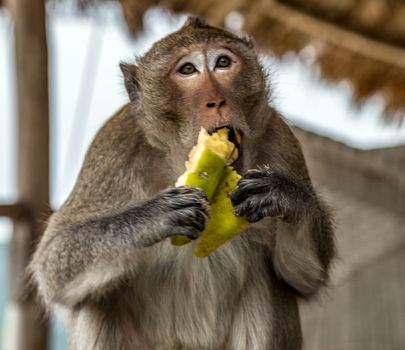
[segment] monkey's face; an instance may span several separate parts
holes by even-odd
[[[243,147],[243,139],[251,133],[252,127],[256,128],[259,108],[267,98],[263,74],[251,41],[236,36],[232,33],[191,20],[181,29],[158,42],[138,62],[138,66],[132,69],[133,84],[137,89],[137,93],[133,100],[141,104],[144,117],[140,121],[146,132],[155,144],[175,150],[184,150],[185,157],[196,141],[201,126],[210,131],[226,126],[232,130],[231,135],[235,135],[235,142],[241,142]],[[122,67],[125,75],[127,69],[126,85],[132,82],[127,80],[129,65]]]
[[[177,113],[183,120],[183,126],[192,130],[191,138],[195,138],[197,132],[202,126],[209,131],[225,126],[233,130],[238,134],[246,128],[243,110],[238,102],[238,79],[243,66],[242,59],[229,48],[215,43],[206,43],[190,46],[178,52],[176,56],[169,75],[173,89],[177,94]]]

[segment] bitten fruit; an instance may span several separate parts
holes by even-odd
[[[180,186],[187,185],[199,188],[204,191],[210,206],[210,217],[209,222],[197,241],[195,249],[195,255],[199,257],[206,257],[213,251],[230,239],[241,232],[248,224],[246,218],[234,216],[233,208],[229,195],[235,188],[240,177],[234,169],[227,164],[235,161],[238,155],[238,151],[234,143],[228,140],[229,128],[222,128],[211,135],[204,129],[202,128],[199,135],[197,143],[189,153],[189,159],[186,163],[186,170],[178,179],[175,186]],[[180,246],[190,242],[189,238],[182,236],[176,236],[171,239],[172,244]]]

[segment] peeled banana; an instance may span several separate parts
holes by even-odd
[[[201,234],[195,248],[195,255],[199,257],[205,257],[228,240],[241,232],[248,224],[245,218],[238,217],[233,214],[233,206],[228,196],[236,186],[240,177],[234,169],[227,164],[235,160],[238,155],[238,151],[234,144],[228,140],[229,129],[223,127],[211,135],[204,129],[202,128],[199,135],[197,144],[193,148],[189,154],[189,159],[186,163],[186,170],[178,179],[176,186],[188,185],[199,188],[204,191],[210,205],[210,219],[205,229]],[[172,244],[177,245],[183,245],[191,241],[186,237],[182,236],[176,236],[172,238]]]

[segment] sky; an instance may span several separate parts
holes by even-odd
[[[53,10],[48,19],[48,42],[50,59],[51,143],[51,204],[57,208],[70,192],[80,167],[85,151],[97,130],[127,99],[118,65],[121,60],[132,61],[135,56],[142,55],[156,40],[180,27],[187,16],[171,15],[158,8],[148,12],[145,17],[145,30],[135,39],[130,37],[117,7],[112,6],[94,16],[74,16],[69,10]],[[373,98],[360,109],[353,107],[350,88],[347,82],[335,85],[320,82],[309,69],[296,58],[289,56],[281,63],[263,55],[262,62],[270,70],[274,103],[291,123],[361,149],[379,148],[405,144],[405,123],[400,127],[382,124],[381,113],[384,106],[378,97]],[[14,153],[15,131],[15,96],[12,24],[6,12],[0,10],[0,202],[9,202],[16,198]],[[8,240],[10,235],[10,227],[7,219],[0,218],[0,242]]]

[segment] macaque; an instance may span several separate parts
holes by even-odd
[[[128,350],[298,350],[302,342],[297,299],[312,297],[326,282],[335,250],[331,216],[312,186],[299,143],[286,123],[269,101],[270,89],[252,40],[206,24],[202,19],[192,17],[177,31],[156,42],[149,51],[133,63],[120,63],[129,100],[100,130],[89,148],[73,191],[58,211],[53,214],[30,264],[30,270],[41,298],[48,309],[55,308],[65,318],[68,329],[70,350]],[[245,216],[250,224],[243,232],[204,258],[193,255],[196,240],[182,247],[173,246],[169,239],[175,235],[198,239],[209,219],[209,206],[203,191],[189,186],[174,187],[176,180],[184,171],[184,164],[202,126],[211,132],[223,127],[237,131],[239,156],[232,166],[242,177],[230,196],[236,215]]]

